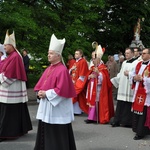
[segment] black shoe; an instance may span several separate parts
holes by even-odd
[[[86,119],[88,120],[84,120],[84,122],[88,124],[92,123],[96,123],[96,121],[90,120]]]
[[[121,127],[131,128],[133,126],[129,125],[120,124]]]
[[[111,122],[112,127],[119,127],[121,125],[118,123],[113,122],[112,124]]]
[[[74,116],[79,116],[83,114],[81,114],[74,114]]]
[[[0,138],[0,142],[2,142],[6,140],[6,138]]]
[[[132,139],[137,140],[139,140],[143,138],[144,138],[144,136],[134,135],[136,136]]]
[[[120,124],[115,122],[113,122],[111,123],[112,127],[116,127],[120,126]]]

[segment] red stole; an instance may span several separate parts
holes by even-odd
[[[136,91],[136,95],[133,103],[132,106],[133,111],[139,114],[142,114],[146,98],[146,91],[143,84],[143,81],[140,81],[137,92]],[[147,65],[142,74],[142,77],[147,76],[149,76],[150,69],[150,65]],[[136,67],[136,74],[138,74],[142,64],[142,62],[139,62]],[[135,88],[135,84],[134,83],[132,87]]]
[[[92,72],[91,74],[95,74],[96,76],[96,78],[92,79],[90,79],[88,84],[87,91],[87,105],[89,105],[89,107],[94,107],[95,105],[96,96],[97,90],[97,77],[98,75],[95,71],[94,73],[94,68],[96,67],[92,66],[91,68]]]
[[[133,111],[139,114],[143,112],[144,105],[146,98],[146,96],[145,89],[141,87],[139,87],[136,94],[134,102],[133,101],[132,107]]]

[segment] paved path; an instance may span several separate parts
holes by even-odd
[[[84,114],[80,116],[75,116],[75,120],[72,124],[74,132],[75,139],[76,141],[77,150],[150,150],[150,136],[138,141],[133,140],[134,134],[131,129],[132,128],[127,128],[119,127],[113,128],[108,124],[103,125],[101,124],[85,124],[84,121],[87,117],[88,116]],[[0,143],[0,150],[33,150],[35,142],[38,122],[35,117],[38,106],[35,99],[36,99],[35,92],[34,94],[33,89],[28,89],[29,99],[28,108],[29,108],[31,120],[32,120],[33,130],[31,131],[26,135],[19,138],[15,140],[5,141]]]
[[[29,101],[35,101],[36,99],[36,94],[33,89],[34,88],[29,88],[27,89],[28,97]]]

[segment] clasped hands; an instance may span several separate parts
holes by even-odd
[[[76,68],[76,66],[72,66],[71,70],[75,70]]]
[[[90,74],[88,77],[88,79],[92,79],[97,77],[96,74]]]
[[[41,89],[38,93],[38,97],[41,98],[45,98],[46,96],[46,92],[42,90]]]
[[[124,75],[127,76],[129,75],[129,71],[127,69],[125,72],[124,70]]]
[[[93,71],[98,74],[99,72],[98,68],[96,66]]]
[[[142,81],[143,79],[142,75],[136,75],[133,77],[134,81]]]
[[[99,71],[97,68],[94,68],[93,73],[88,76],[88,80],[89,79],[97,78]]]

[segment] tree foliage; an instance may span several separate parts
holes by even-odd
[[[150,2],[147,0],[134,1],[136,0],[129,1],[123,0],[83,0],[85,1],[77,0],[0,0],[0,35],[1,43],[3,43],[5,35],[7,28],[11,33],[14,29],[16,36],[17,47],[20,51],[25,48],[33,55],[35,59],[42,58],[42,60],[40,60],[41,64],[48,64],[47,59],[47,54],[49,43],[50,38],[53,33],[59,38],[66,38],[65,48],[63,52],[63,55],[66,61],[68,53],[74,54],[74,51],[79,48],[83,50],[85,55],[90,56],[92,51],[91,42],[96,41],[104,47],[106,47],[106,53],[115,53],[116,50],[120,50],[122,51],[129,46],[133,38],[133,28],[136,23],[138,18],[144,18],[144,20],[141,24],[142,28],[141,35],[141,39],[147,48],[149,44],[150,37],[148,36],[150,31],[149,19],[148,14],[150,14],[150,10],[149,6]],[[35,65],[39,68],[38,64],[36,62]]]
[[[139,18],[145,21],[141,22],[142,29],[141,34],[141,39],[146,47],[149,46],[149,37],[146,37],[146,33],[147,35],[150,31],[149,24],[149,19],[148,15],[150,11],[150,8],[148,7],[150,3],[148,0],[144,0],[136,1],[135,0],[131,1],[121,0],[123,1],[115,0],[117,1],[107,0],[107,4],[105,8],[107,10],[101,14],[103,14],[103,20],[105,20],[103,27],[107,26],[106,32],[102,35],[103,37],[105,33],[106,39],[110,42],[104,41],[104,43],[108,43],[108,49],[111,50],[123,50],[131,44],[131,42],[133,39],[134,32],[133,31],[135,25],[138,19]]]

